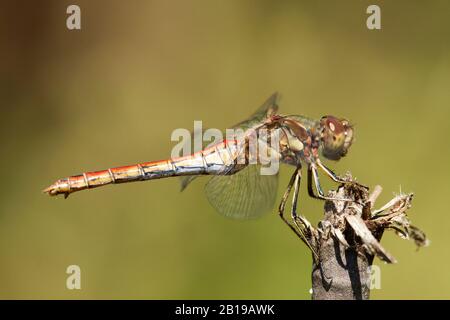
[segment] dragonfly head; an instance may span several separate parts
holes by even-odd
[[[335,117],[331,116],[323,116],[320,122],[321,134],[321,148],[323,156],[331,160],[338,160],[342,157],[346,155],[348,150],[352,143],[353,139],[353,129],[347,120],[343,119],[339,119]]]

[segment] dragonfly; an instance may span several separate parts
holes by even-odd
[[[238,219],[249,219],[256,218],[273,209],[278,187],[278,174],[262,175],[260,161],[249,162],[248,154],[249,146],[247,136],[264,132],[278,132],[277,148],[269,148],[279,161],[294,168],[292,175],[278,206],[278,215],[303,242],[317,255],[306,235],[311,226],[304,216],[297,212],[297,208],[303,165],[307,170],[307,189],[310,197],[325,200],[335,200],[325,195],[319,180],[319,169],[335,182],[345,184],[348,180],[337,175],[322,162],[321,158],[337,161],[346,155],[353,141],[353,126],[345,119],[327,115],[318,120],[299,115],[283,115],[278,113],[279,93],[274,93],[248,119],[237,124],[233,128],[242,130],[244,138],[239,141],[234,139],[223,139],[201,150],[188,155],[168,159],[112,168],[104,170],[83,173],[58,180],[42,191],[52,196],[62,195],[66,198],[75,192],[107,185],[138,181],[144,181],[177,176],[181,177],[181,189],[184,190],[197,176],[212,176],[205,186],[206,197],[217,211],[227,217]],[[285,208],[291,194],[292,198],[290,217],[285,214]],[[239,161],[244,153],[244,161]],[[345,199],[338,200],[351,201]]]

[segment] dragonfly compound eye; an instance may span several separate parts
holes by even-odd
[[[331,160],[338,160],[342,157],[345,156],[352,142],[353,138],[353,129],[346,119],[339,119],[335,117],[331,116],[323,116],[320,123],[322,130],[321,140],[322,144],[322,152],[323,156]]]

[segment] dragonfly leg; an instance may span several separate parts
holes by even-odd
[[[294,172],[294,173],[291,177],[288,185],[282,198],[282,200],[279,206],[279,215],[287,224],[288,222],[284,216],[285,207],[286,203],[291,191],[295,181],[295,178],[299,169],[297,168]]]
[[[312,228],[311,224],[301,215],[297,215],[297,208],[298,198],[301,180],[301,171],[297,171],[295,175],[294,184],[294,192],[292,200],[291,217],[297,229],[302,236],[301,237],[304,242],[309,248],[313,254],[315,259],[318,259],[318,255],[316,251],[308,239],[307,234],[311,237],[312,231],[311,233]]]
[[[291,178],[288,185],[282,198],[282,200],[279,206],[279,210],[278,210],[280,218],[287,224],[296,235],[304,241],[304,235],[301,234],[286,218],[284,214],[285,210],[286,203],[288,199],[295,181],[299,168],[297,168]]]
[[[323,199],[319,196],[318,196],[314,193],[313,186],[313,175],[312,170],[309,166],[308,168],[307,183],[307,185],[308,193],[310,197],[317,199]]]
[[[344,184],[347,183],[354,183],[366,189],[370,189],[368,187],[360,184],[354,181],[349,181],[341,177],[340,177],[336,174],[330,169],[326,166],[319,160],[318,159],[317,163],[320,168],[324,171],[327,176],[328,176],[334,181],[338,183]]]
[[[308,177],[307,181],[308,187],[308,194],[312,197],[317,199],[330,200],[335,200],[342,201],[351,202],[354,200],[329,197],[325,196],[325,195],[320,184],[317,168],[314,164],[310,164],[308,168]],[[314,184],[317,194],[317,196],[314,192],[313,187],[313,182],[314,180]]]
[[[291,224],[284,214],[285,210],[286,203],[288,199],[292,189],[295,183],[299,184],[299,180],[298,175],[300,168],[296,168],[296,169],[291,178],[284,194],[281,202],[279,206],[279,216],[300,239],[311,249],[313,253],[315,258],[317,258],[317,254],[307,239],[302,228],[298,226],[298,222],[293,219],[295,226]],[[298,185],[297,187],[297,198],[298,196]]]

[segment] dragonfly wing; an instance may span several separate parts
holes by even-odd
[[[274,92],[247,120],[245,120],[232,127],[233,129],[241,128],[244,130],[251,128],[257,124],[261,124],[269,117],[277,112],[278,106],[277,102],[279,98],[278,92]],[[181,192],[194,180],[199,176],[180,176],[181,188]],[[192,137],[194,133],[203,135],[202,131],[195,132],[194,130],[191,135]]]
[[[260,216],[272,209],[275,201],[278,184],[278,175],[261,175],[260,169],[261,165],[249,165],[237,173],[230,175],[220,175],[212,177],[206,185],[205,190],[207,198],[211,204],[218,212],[227,217],[237,219],[252,219]]]
[[[256,124],[264,122],[264,120],[273,115],[278,111],[278,106],[277,102],[279,98],[278,92],[275,92],[247,119],[233,126],[233,128],[237,128],[248,129]]]
[[[200,176],[196,175],[193,175],[191,176],[181,176],[180,179],[180,184],[181,186],[180,191],[184,191],[189,184],[198,177]]]

